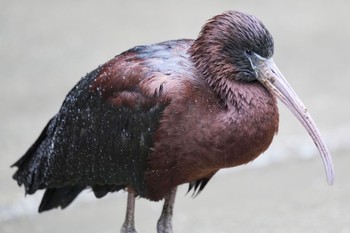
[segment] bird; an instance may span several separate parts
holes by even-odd
[[[38,211],[41,212],[56,208],[66,208],[84,189],[91,189],[96,197],[100,198],[111,192],[124,190],[128,193],[126,216],[120,233],[136,233],[134,221],[135,198],[139,197],[154,201],[165,200],[157,226],[157,233],[173,233],[172,219],[177,187],[183,184],[189,184],[189,190],[195,195],[199,194],[219,170],[249,163],[267,150],[278,130],[279,118],[277,99],[284,103],[306,129],[320,152],[329,185],[334,183],[334,169],[331,156],[311,116],[305,106],[274,63],[274,41],[272,35],[258,18],[250,14],[229,10],[213,17],[205,23],[196,39],[178,39],[147,45],[136,46],[118,55],[89,73],[79,81],[67,95],[58,113],[49,121],[36,141],[12,167],[18,167],[13,176],[19,186],[24,185],[26,194],[33,194],[38,190],[45,190]]]

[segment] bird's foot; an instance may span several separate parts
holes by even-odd
[[[135,226],[125,226],[123,225],[120,232],[123,233],[137,233],[137,232],[134,227]]]
[[[163,218],[159,219],[159,220],[157,224],[157,233],[173,233],[171,221],[171,219],[166,218]]]

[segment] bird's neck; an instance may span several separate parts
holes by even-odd
[[[233,87],[240,84],[240,81],[235,81],[234,78],[239,72],[239,69],[231,62],[227,60],[227,56],[221,53],[222,47],[220,41],[215,40],[211,38],[204,34],[194,41],[189,50],[189,53],[192,61],[201,78],[205,79],[205,81],[210,87],[218,96],[222,102],[226,105],[233,101],[232,97],[234,96]]]
[[[222,77],[214,77],[210,76],[205,78],[207,83],[210,87],[216,94],[220,100],[220,103],[226,108],[233,108],[231,107],[239,108],[242,102],[249,102],[250,97],[249,90],[248,93],[247,92],[241,93],[244,89],[246,85],[244,83],[237,81],[228,80]],[[248,96],[245,95],[248,94]]]

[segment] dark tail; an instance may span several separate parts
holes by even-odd
[[[216,172],[216,171],[214,172],[208,176],[203,178],[202,179],[193,181],[189,183],[189,187],[187,193],[189,193],[192,189],[193,191],[192,197],[195,197],[199,195],[202,190],[203,190],[210,180],[214,175]]]
[[[47,187],[50,182],[49,173],[50,175],[50,168],[48,160],[50,156],[50,152],[49,150],[51,141],[50,138],[56,130],[56,117],[53,117],[48,123],[36,141],[20,159],[11,166],[19,168],[12,177],[17,181],[19,186],[24,185],[26,194],[33,194],[39,189],[46,189],[39,208],[39,212],[41,212],[55,208],[61,207],[62,209],[66,207],[78,196],[80,192],[87,188],[87,185],[71,185],[54,187],[52,186]],[[103,184],[105,185],[95,185],[91,187],[96,197],[101,198],[110,192],[114,192],[119,190],[125,188],[125,185]]]
[[[38,184],[35,184],[36,176],[35,168],[36,166],[35,162],[36,158],[35,158],[37,150],[47,137],[48,135],[48,131],[49,127],[52,127],[52,124],[55,119],[56,118],[52,118],[48,123],[38,138],[35,142],[21,158],[15,163],[10,167],[18,167],[18,169],[13,176],[13,177],[17,182],[20,187],[23,183],[24,184],[26,193],[29,194],[33,194],[36,190],[40,188],[41,187],[37,187],[42,185]]]
[[[46,190],[42,199],[41,203],[39,207],[39,213],[45,211],[55,208],[61,207],[63,209],[69,205],[79,194],[79,193],[85,189],[85,186],[81,186],[75,185],[77,186],[67,186],[60,188],[50,188]]]
[[[15,166],[19,168],[19,170],[23,169],[24,165],[27,164],[32,156],[36,151],[40,145],[44,140],[47,136],[47,132],[48,128],[53,120],[53,117],[47,124],[36,141],[35,142],[21,158],[15,163],[10,167],[15,167]],[[14,179],[18,178],[16,177],[17,171],[13,177]]]
[[[41,180],[40,169],[36,169],[38,165],[37,161],[41,158],[36,158],[38,155],[38,150],[40,150],[40,147],[49,136],[49,131],[55,131],[55,116],[48,123],[43,130],[38,138],[35,142],[21,158],[15,163],[10,167],[18,167],[18,169],[13,176],[13,180],[14,178],[20,186],[24,183],[26,194],[32,194],[39,189],[45,189],[46,185]],[[49,188],[46,190],[39,207],[39,212],[41,212],[55,208],[59,207],[64,208],[68,206],[79,194],[86,186],[67,186],[59,188]]]
[[[41,212],[60,207],[63,209],[67,207],[86,187],[81,185],[75,185],[73,186],[67,186],[60,188],[50,188],[46,190],[43,197],[38,211]],[[92,187],[94,193],[97,198],[101,198],[107,194],[107,193],[112,192],[118,191],[126,187],[124,185],[96,185]]]

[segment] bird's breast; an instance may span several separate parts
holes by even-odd
[[[211,126],[216,132],[212,140],[212,145],[217,152],[215,156],[219,167],[232,167],[247,163],[253,160],[267,149],[271,143],[274,135],[278,130],[278,124],[279,118],[276,100],[265,88],[258,83],[244,83],[231,88],[230,98],[227,97],[226,108],[216,115],[215,125]]]
[[[241,92],[233,93],[239,98],[224,106],[214,93],[200,90],[191,90],[192,98],[181,98],[173,100],[169,106],[164,110],[160,125],[155,134],[154,145],[148,161],[148,169],[146,173],[146,181],[151,188],[151,192],[160,192],[152,188],[156,184],[161,184],[168,188],[184,183],[200,179],[214,173],[221,168],[237,166],[251,161],[268,148],[278,127],[278,113],[275,99],[261,86],[257,88],[253,86]]]

